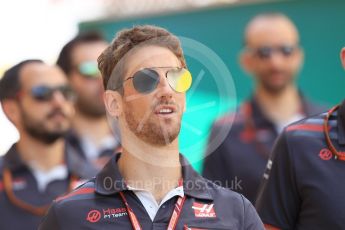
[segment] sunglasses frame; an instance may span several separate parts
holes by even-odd
[[[168,78],[168,75],[169,71],[176,69],[188,71],[190,74],[190,72],[187,68],[181,67],[147,67],[149,68],[144,68],[137,71],[132,75],[134,76],[129,77],[126,79],[122,81],[121,85],[112,90],[114,90],[115,91],[121,88],[125,82],[131,79],[134,79],[136,74],[141,71],[146,70],[154,71],[157,74],[158,78],[158,79],[155,86],[151,91],[145,92],[140,92],[135,86],[133,82],[133,86],[137,92],[144,94],[148,94],[154,91],[157,87],[160,81],[160,74],[154,69],[168,69],[165,73],[165,78],[169,79]],[[182,93],[177,91],[170,85],[169,81],[168,80],[169,85],[175,92]],[[188,89],[185,91],[184,91],[185,93]]]
[[[30,96],[37,101],[44,102],[48,102],[52,100],[54,95],[57,91],[62,94],[65,100],[68,101],[74,101],[75,97],[75,94],[72,88],[68,85],[62,85],[54,87],[51,87],[43,85],[39,85],[31,88],[29,91]],[[42,95],[39,95],[39,93],[34,91],[39,90],[39,88],[44,88],[45,91],[46,89],[46,93],[42,93]]]
[[[288,57],[292,56],[295,51],[299,49],[299,45],[298,44],[294,45],[288,45],[284,44],[286,45],[272,46],[263,46],[256,48],[248,48],[246,49],[257,57],[262,60],[270,59],[274,53],[278,52],[280,54],[284,57]],[[259,50],[261,50],[265,49],[268,51],[267,54],[262,54],[264,53]],[[291,50],[288,52],[284,51],[288,49]]]

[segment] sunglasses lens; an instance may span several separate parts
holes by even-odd
[[[66,100],[73,101],[75,98],[75,94],[73,90],[72,91],[71,87],[67,86],[62,86],[57,89],[57,90],[62,93],[63,97],[64,96]]]
[[[97,62],[93,61],[82,62],[78,67],[79,73],[86,77],[91,78],[98,78],[100,75],[99,68],[98,70]]]
[[[50,100],[52,96],[53,92],[54,91],[50,88],[45,86],[39,86],[32,88],[31,93],[33,97],[37,100],[44,101]]]
[[[294,47],[290,46],[283,46],[279,48],[281,49],[280,50],[283,55],[287,57],[288,56],[289,56],[293,53],[294,49]]]
[[[189,89],[192,83],[192,78],[191,74],[187,69],[181,68],[179,69],[175,69],[169,70],[167,74],[167,78],[168,82],[172,89],[176,90],[175,91],[180,93],[185,92]]]
[[[270,58],[272,52],[272,48],[268,47],[261,47],[257,49],[257,56],[262,59]]]
[[[135,73],[133,77],[133,84],[135,89],[140,93],[149,93],[153,91],[157,86],[157,85],[159,82],[159,76],[157,72],[151,69],[144,69]]]
[[[292,55],[292,54],[295,50],[295,48],[294,46],[286,45],[282,45],[284,46],[276,47],[277,48],[271,47],[261,47],[256,50],[256,53],[259,58],[264,59],[269,59],[274,51],[275,52],[276,52],[284,56],[284,57],[288,57]]]
[[[47,101],[51,100],[55,91],[58,91],[63,95],[66,100],[70,100],[70,101],[74,100],[75,96],[74,92],[69,86],[65,85],[55,88],[51,88],[46,86],[37,86],[32,88],[31,93],[34,99],[41,101]]]

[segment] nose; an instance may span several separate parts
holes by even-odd
[[[55,106],[56,105],[60,106],[67,102],[67,100],[63,94],[61,94],[63,93],[59,91],[55,91],[52,96],[52,104],[53,102]]]
[[[269,61],[270,64],[274,67],[279,67],[283,65],[287,60],[282,54],[277,52],[273,52],[271,55],[271,56],[268,61]]]
[[[165,74],[161,73],[159,73],[160,75],[160,79],[159,83],[157,87],[157,97],[160,98],[164,97],[167,98],[171,98],[174,92],[174,91],[170,86],[166,77]]]

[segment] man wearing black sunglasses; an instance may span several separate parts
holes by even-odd
[[[63,70],[68,77],[71,86],[77,95],[75,106],[76,113],[72,122],[72,128],[67,137],[67,141],[73,146],[77,153],[86,161],[91,163],[89,167],[94,167],[99,170],[119,146],[119,138],[114,136],[107,122],[103,99],[103,87],[100,73],[97,66],[97,58],[103,50],[107,47],[107,43],[99,33],[95,32],[85,32],[78,35],[66,44],[62,49],[58,58],[57,63]]]
[[[251,19],[245,30],[244,47],[240,55],[240,62],[244,70],[252,76],[255,82],[255,88],[252,96],[241,105],[236,115],[229,114],[215,122],[210,138],[210,142],[223,126],[232,123],[232,128],[223,143],[205,159],[203,175],[207,178],[243,194],[254,204],[256,198],[258,187],[268,159],[271,148],[277,136],[286,125],[303,117],[321,112],[324,108],[312,104],[303,97],[294,82],[303,62],[303,52],[299,44],[299,35],[297,29],[291,20],[281,13],[271,13],[269,14],[261,14]]]
[[[179,152],[178,145],[178,137],[181,126],[182,115],[185,109],[186,97],[185,93],[191,85],[192,77],[187,68],[179,40],[165,29],[152,26],[137,26],[119,32],[113,42],[98,58],[99,67],[102,73],[105,91],[105,104],[110,116],[118,122],[122,139],[122,152],[112,158],[97,176],[66,196],[60,198],[54,203],[43,222],[40,229],[137,229],[240,229],[264,229],[262,224],[250,202],[241,195],[217,186],[197,174]]]
[[[79,159],[69,154],[63,137],[70,128],[71,119],[74,112],[73,106],[74,94],[68,84],[67,79],[61,69],[55,66],[49,66],[39,60],[25,60],[6,71],[0,81],[0,99],[3,110],[8,119],[15,125],[21,137],[0,160],[0,229],[37,229],[40,220],[48,208],[52,200],[70,190],[80,177],[89,177],[91,173],[87,174],[82,170]]]

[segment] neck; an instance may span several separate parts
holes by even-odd
[[[63,164],[64,160],[64,154],[65,146],[64,139],[61,138],[52,144],[46,144],[25,134],[22,134],[17,144],[17,148],[22,161],[31,166],[37,169],[44,171],[48,171],[56,166]]]
[[[123,142],[123,152],[118,163],[119,169],[127,184],[132,187],[146,190],[152,193],[158,203],[159,203],[168,192],[177,186],[179,181],[182,177],[181,165],[179,159],[178,144],[176,139],[171,145],[161,147],[151,146],[139,140],[132,140],[129,143]],[[128,140],[127,138],[123,138],[123,140]],[[131,146],[130,148],[126,148],[127,146]]]
[[[73,125],[72,125],[75,132],[76,132],[78,136],[85,137],[97,146],[99,146],[104,138],[105,136],[112,135],[112,133],[107,122],[107,120],[105,116],[100,117],[98,118],[94,118],[88,117],[84,115],[77,111],[74,117],[73,121]]]
[[[271,93],[259,86],[256,91],[255,96],[259,105],[261,109],[269,119],[275,123],[281,123],[286,122],[292,119],[296,114],[301,113],[301,106],[302,108],[300,96],[297,89],[294,85],[290,85],[283,90],[277,93]]]

